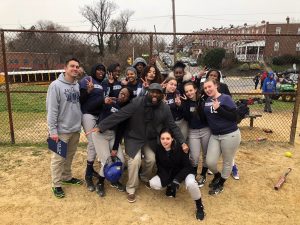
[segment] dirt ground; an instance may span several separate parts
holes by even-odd
[[[0,224],[173,224],[236,224],[300,224],[300,160],[299,145],[292,147],[286,144],[274,144],[269,142],[241,144],[236,160],[240,170],[241,179],[237,182],[230,177],[225,185],[224,192],[217,196],[209,196],[207,184],[201,190],[207,218],[202,223],[194,219],[195,206],[188,193],[182,185],[176,198],[172,199],[165,197],[164,192],[149,190],[141,185],[137,192],[137,202],[132,204],[127,202],[126,195],[106,185],[107,197],[101,198],[94,192],[88,192],[84,185],[79,187],[65,186],[66,197],[62,199],[56,199],[51,192],[49,163],[50,165],[50,154],[47,149],[39,147],[23,147],[19,146],[9,147],[0,147]],[[78,149],[73,166],[74,176],[83,178],[86,155],[84,147]],[[279,177],[288,167],[294,168],[281,190],[275,191],[273,187]],[[292,158],[286,158],[283,153],[288,150],[294,153]],[[213,178],[209,176],[209,181]]]

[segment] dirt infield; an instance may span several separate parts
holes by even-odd
[[[218,196],[209,196],[207,185],[201,190],[206,213],[205,221],[199,222],[194,219],[195,207],[187,192],[182,185],[177,197],[173,199],[165,197],[164,192],[149,190],[142,186],[138,189],[137,202],[132,204],[127,202],[126,195],[106,185],[107,196],[103,198],[98,197],[95,193],[88,192],[85,186],[76,187],[72,186],[65,186],[66,195],[65,199],[55,199],[50,190],[50,153],[45,148],[33,147],[0,147],[0,177],[1,181],[0,196],[0,224],[173,224],[263,224],[299,224],[300,218],[300,161],[299,144],[295,148],[285,144],[274,144],[269,142],[241,144],[236,160],[240,170],[241,179],[237,182],[231,178],[226,182],[224,192]],[[75,157],[73,169],[75,177],[83,178],[86,155],[85,149],[80,148]],[[276,191],[272,188],[278,177],[289,167],[294,168],[281,190]],[[282,156],[287,149],[293,152],[292,159]]]

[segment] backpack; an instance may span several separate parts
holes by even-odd
[[[237,109],[237,121],[238,125],[244,118],[246,118],[247,114],[248,116],[249,114],[248,100],[244,99],[239,99],[241,100],[236,101]]]

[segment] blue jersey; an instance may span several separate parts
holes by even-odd
[[[238,129],[236,120],[230,120],[222,115],[222,110],[228,112],[232,111],[236,111],[237,106],[236,105],[230,96],[225,94],[222,94],[217,98],[220,103],[220,107],[216,110],[213,109],[213,102],[211,97],[208,97],[205,103],[204,110],[210,129],[211,127],[212,134],[217,135],[221,135],[230,133],[235,131]]]
[[[188,100],[183,103],[183,111],[185,120],[189,121],[188,122],[188,125],[190,129],[201,129],[207,127],[208,127],[208,125],[206,119],[205,120],[203,109],[201,104],[201,100],[197,101]]]
[[[180,95],[180,92],[176,90],[176,92],[174,93],[166,93],[165,103],[168,105],[169,105],[174,121],[178,121],[182,119],[183,119],[183,111],[182,106],[177,106],[175,103],[175,99],[177,95]]]
[[[86,78],[81,80],[79,84],[80,85],[80,89],[87,89],[87,83],[91,78],[94,85],[94,89],[90,92],[92,93],[87,94],[87,97],[85,101],[81,103],[81,109],[83,114],[88,113],[88,114],[99,115],[101,111],[101,109],[104,103],[104,98],[106,97],[108,90],[107,86],[100,81],[92,77],[88,77]]]

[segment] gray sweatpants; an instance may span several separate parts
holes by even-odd
[[[186,188],[189,192],[191,197],[193,200],[197,200],[201,198],[201,193],[196,180],[195,179],[195,175],[193,174],[188,174],[186,178],[185,177],[185,182]],[[156,190],[160,190],[163,188],[161,182],[161,181],[158,175],[156,175],[150,180],[149,181],[151,188],[155,189]]]
[[[96,152],[99,158],[102,165],[99,173],[103,178],[104,176],[104,170],[103,172],[104,166],[109,156],[110,157],[111,155],[111,151],[114,143],[115,137],[115,132],[112,130],[108,130],[102,133],[98,132],[96,132],[92,133],[92,137]],[[121,148],[119,147],[117,155],[117,156],[122,162],[123,164],[123,166],[125,161],[123,152]]]
[[[184,140],[187,140],[188,132],[188,122],[186,120],[182,119],[181,120],[175,121],[175,123],[180,129],[184,137]]]
[[[83,114],[82,121],[82,125],[85,133],[93,129],[95,126],[97,122],[98,117],[91,114]],[[96,157],[96,152],[93,141],[92,137],[92,133],[88,134],[90,135],[87,135],[88,142],[87,147],[87,161],[94,161]]]
[[[207,151],[209,140],[211,135],[211,131],[209,127],[204,127],[206,128],[198,129],[189,129],[188,140],[189,145],[190,149],[190,156],[192,163],[193,166],[196,167],[198,166],[200,156],[201,148],[202,150],[203,167],[207,167],[206,160]]]
[[[236,152],[237,152],[241,140],[241,136],[239,128],[238,130],[228,134],[222,135],[211,135],[208,146],[206,161],[209,169],[215,174],[218,172],[217,165],[220,155],[222,155],[223,163],[222,171],[221,176],[225,179],[226,179],[230,176],[232,169],[232,165],[234,158]]]

